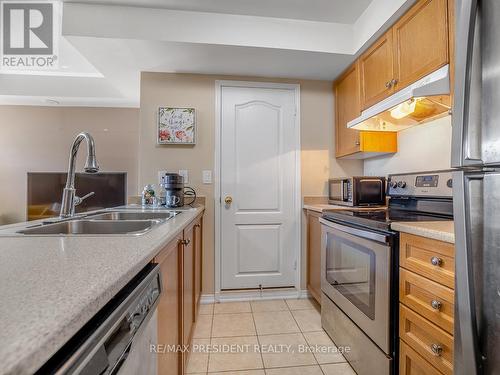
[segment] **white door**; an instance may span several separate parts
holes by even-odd
[[[221,263],[221,289],[234,289],[294,286],[297,264],[299,220],[296,204],[298,191],[296,183],[297,164],[296,157],[299,147],[296,114],[296,92],[294,87],[259,87],[257,83],[255,87],[221,86],[221,147],[220,151],[221,205]]]

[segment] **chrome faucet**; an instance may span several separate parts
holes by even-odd
[[[76,136],[73,142],[70,153],[67,178],[66,184],[63,193],[60,214],[60,218],[67,218],[75,215],[75,207],[85,199],[93,195],[94,192],[88,194],[80,198],[81,197],[76,196],[76,190],[74,184],[75,179],[76,159],[77,153],[81,143],[85,138],[87,145],[87,159],[83,170],[87,173],[97,173],[99,170],[95,155],[95,143],[93,138],[88,132],[82,132]]]

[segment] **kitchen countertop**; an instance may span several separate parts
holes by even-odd
[[[0,332],[0,374],[31,374],[41,366],[89,320],[148,263],[154,258],[162,247],[177,236],[185,226],[203,211],[202,205],[188,209],[171,219],[156,226],[148,232],[139,236],[55,236],[51,237],[31,236],[0,236],[0,320],[3,326]],[[0,227],[0,235],[5,228],[12,229],[23,224]]]
[[[304,204],[303,209],[309,210],[321,213],[326,211],[339,210],[367,210],[382,209],[386,209],[386,207],[356,207],[339,205],[323,204]]]
[[[397,222],[391,223],[391,229],[401,232],[409,233],[415,235],[421,236],[437,240],[451,243],[455,243],[454,228],[454,221],[449,221],[405,222]]]

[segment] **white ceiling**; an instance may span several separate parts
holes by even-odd
[[[193,73],[334,80],[363,49],[416,0],[182,0],[106,0],[113,4],[132,4],[136,7],[91,4],[92,0],[80,0],[80,3],[65,1],[60,53],[60,69],[54,72],[29,72],[25,74],[0,71],[0,104],[53,105],[48,99],[70,106],[127,106],[138,107],[140,103],[140,71]],[[327,14],[337,22],[305,21],[307,17],[316,19]],[[137,7],[140,4],[173,8],[196,9],[192,11]],[[282,18],[261,17],[262,15],[275,16],[277,11]],[[228,14],[238,11],[246,15]]]
[[[121,5],[141,7],[161,8],[179,10],[231,14],[294,19],[328,22],[346,23],[351,24],[355,22],[372,0],[65,0],[65,2]]]

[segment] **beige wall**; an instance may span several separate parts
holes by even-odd
[[[128,171],[128,192],[134,195],[137,191],[139,109],[109,108],[6,106],[0,106],[0,224],[24,221],[26,209],[26,172],[31,171],[66,171],[70,145],[76,134],[83,130],[88,131],[94,136],[96,143],[96,155],[102,171]],[[79,172],[83,169],[85,150],[81,150],[77,166]]]
[[[301,95],[302,195],[325,195],[327,190],[326,181],[330,175],[358,174],[362,172],[362,161],[336,161],[333,152],[334,139],[333,132],[333,104],[332,83],[328,81],[314,81],[271,79],[206,75],[158,73],[141,73],[141,106],[140,113],[139,178],[140,186],[157,181],[157,171],[162,170],[176,171],[186,168],[189,172],[189,184],[196,189],[198,193],[207,196],[204,237],[204,266],[203,293],[208,294],[214,292],[214,185],[202,185],[202,169],[214,170],[215,80],[222,79],[299,83],[301,87]],[[156,146],[156,132],[157,110],[159,106],[195,107],[197,122],[197,144],[193,146]]]

